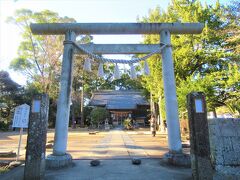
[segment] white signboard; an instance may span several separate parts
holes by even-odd
[[[13,123],[12,127],[25,128],[29,127],[28,126],[29,116],[30,106],[26,104],[22,104],[24,105],[17,106],[15,109],[14,117],[13,122]]]
[[[195,107],[196,113],[203,113],[203,104],[201,99],[195,99]]]

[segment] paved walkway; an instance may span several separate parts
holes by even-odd
[[[112,130],[94,147],[92,152],[91,157],[97,158],[112,159],[116,159],[123,158],[123,159],[131,157],[136,157],[145,158],[149,157],[148,155],[141,146],[136,146],[136,145],[133,139],[125,132],[121,130]]]
[[[79,129],[74,129],[76,130],[69,129],[67,151],[71,154],[74,159],[91,159],[96,158],[109,159],[129,158],[133,156],[156,158],[161,158],[163,154],[167,152],[168,150],[166,135],[162,134],[157,134],[156,137],[152,137],[148,129],[142,129],[134,131],[130,131],[112,130],[108,132],[100,132],[94,135],[90,135],[88,131],[83,131]],[[17,152],[17,149],[19,137],[19,132],[0,132],[0,152],[6,152],[10,151]],[[27,136],[25,131],[22,138],[22,142],[20,155],[20,159],[23,160],[25,159],[25,151]],[[47,142],[52,143],[54,138],[54,130],[49,130],[47,136]],[[47,155],[52,153],[52,148],[47,148],[46,153]],[[1,158],[0,156],[0,160],[15,160],[15,158]]]
[[[184,168],[168,167],[161,164],[161,156],[168,151],[166,135],[159,134],[155,137],[152,137],[148,131],[123,131],[118,129],[116,130],[112,130],[108,132],[100,132],[95,135],[91,135],[87,132],[82,132],[72,131],[69,133],[68,152],[74,157],[74,166],[72,167],[59,170],[47,170],[46,173],[45,179],[68,180],[76,179],[77,180],[116,180],[121,179],[125,180],[158,179],[168,180],[169,179],[191,179],[191,169]],[[7,141],[13,145],[17,139],[15,133],[13,136],[1,137],[0,141]],[[101,161],[101,165],[96,167],[90,167],[90,159],[98,159]],[[132,158],[142,158],[142,164],[138,166],[131,163]],[[23,172],[23,167],[16,175],[16,179],[21,179]],[[53,131],[48,134],[48,141],[53,140]],[[48,148],[47,153],[49,154],[52,150]],[[12,174],[9,176],[14,180],[14,175]],[[23,139],[27,139],[25,135]],[[11,141],[12,137],[15,141]],[[8,149],[5,145],[4,149]],[[23,154],[21,158],[25,158]]]
[[[157,180],[155,179],[162,180],[191,180],[191,170],[185,168],[167,167],[160,164],[161,160],[157,159],[142,159],[141,165],[132,165],[130,160],[117,159],[113,160],[101,160],[101,165],[94,167],[90,166],[90,160],[74,160],[74,166],[70,168],[63,169],[55,171],[47,171],[45,178],[47,180]]]

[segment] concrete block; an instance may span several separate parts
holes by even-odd
[[[239,154],[240,154],[240,136],[236,137],[232,137],[232,142],[234,151]]]
[[[220,132],[221,134],[220,129],[216,124],[211,124],[207,127],[209,127],[209,137],[214,136],[220,136]]]
[[[228,136],[238,136],[238,132],[236,131],[234,126],[231,125],[233,124],[228,123],[230,124],[221,124],[220,129],[220,135],[223,136],[227,137]]]
[[[218,119],[218,122],[217,123],[221,131],[221,135],[224,136],[239,136],[240,134],[239,130],[240,128],[240,119],[234,119],[230,118],[232,119]]]
[[[209,127],[209,132],[210,138],[209,136],[210,143],[211,159],[212,163],[215,167],[215,172],[213,178],[214,179],[219,180],[223,179],[223,180],[227,179],[231,180],[240,179],[240,142],[240,119],[210,119],[209,121],[208,119]]]
[[[215,174],[214,179],[219,180],[217,179],[232,180],[239,180],[240,178],[240,166],[235,166],[237,167],[231,166],[224,166],[218,165],[215,167],[216,170]]]

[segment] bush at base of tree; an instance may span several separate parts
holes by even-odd
[[[100,124],[103,123],[105,119],[109,117],[109,113],[107,109],[102,107],[96,107],[91,111],[90,115],[91,121],[91,125],[92,125],[99,128]]]

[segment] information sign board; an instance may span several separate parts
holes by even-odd
[[[15,111],[14,116],[13,123],[12,127],[23,128],[28,128],[29,115],[30,107],[29,105],[25,104],[18,106],[15,108]]]

